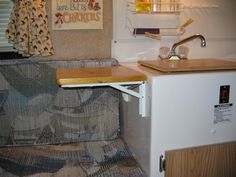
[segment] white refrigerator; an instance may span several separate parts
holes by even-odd
[[[148,77],[147,86],[147,94],[150,101],[150,117],[141,117],[138,113],[138,100],[134,98],[123,106],[124,138],[136,158],[149,177],[165,177],[165,171],[161,169],[163,165],[160,157],[165,158],[165,152],[171,150],[203,146],[236,141],[236,71],[189,73],[167,74],[158,74],[153,71],[149,72],[146,69],[145,73]]]

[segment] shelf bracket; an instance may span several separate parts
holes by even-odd
[[[89,87],[96,87],[109,86],[118,90],[125,93],[135,97],[139,99],[139,113],[142,117],[146,117],[150,114],[148,110],[148,103],[146,93],[147,95],[146,88],[146,82],[142,81],[137,81],[135,82],[123,82],[105,83],[101,83],[83,84],[65,85],[61,85],[62,88],[70,88]],[[131,90],[126,87],[131,85],[138,85],[138,92]]]
[[[146,90],[146,86],[145,82],[141,82],[138,87],[139,91],[140,92],[136,92],[132,90],[118,84],[110,84],[110,86],[114,88],[130,95],[138,98],[139,100],[139,114],[143,116],[141,117],[145,117],[149,116],[148,113],[147,101]]]
[[[116,84],[110,84],[110,86],[116,89],[128,94],[138,98],[141,99],[144,97],[141,93],[139,93],[127,88],[124,86],[123,86]]]

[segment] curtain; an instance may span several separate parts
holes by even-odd
[[[24,56],[48,56],[54,53],[52,44],[48,28],[48,23],[46,9],[46,0],[14,0],[13,10],[11,14],[6,32],[6,37],[18,52]]]

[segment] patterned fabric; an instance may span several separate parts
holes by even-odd
[[[59,145],[50,145],[27,147],[1,148],[0,151],[0,176],[9,177],[80,177],[146,177],[145,173],[142,170],[131,154],[126,144],[120,139],[109,141],[85,142],[75,144]]]
[[[0,115],[5,115],[4,106],[4,104],[8,96],[8,90],[0,90]]]
[[[39,61],[28,59],[16,60],[0,61],[0,146],[10,145],[37,144],[52,144],[76,142],[113,139],[118,137],[120,132],[119,117],[119,101],[120,93],[112,88],[94,88],[64,89],[60,88],[56,85],[55,72],[55,68],[68,67],[84,67],[89,66],[93,67],[110,66],[114,66],[118,65],[118,61],[110,59],[102,60],[72,61]]]
[[[50,36],[48,28],[48,24],[46,11],[45,4],[46,4],[45,0],[14,0],[13,12],[11,14],[9,21],[8,28],[6,31],[6,37],[9,41],[9,42],[13,43],[14,48],[18,50],[18,52],[24,56],[48,56],[54,53]]]

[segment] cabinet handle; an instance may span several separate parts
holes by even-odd
[[[159,171],[160,173],[164,171],[165,171],[165,164],[166,166],[165,162],[166,163],[163,155],[161,155],[159,159]]]

